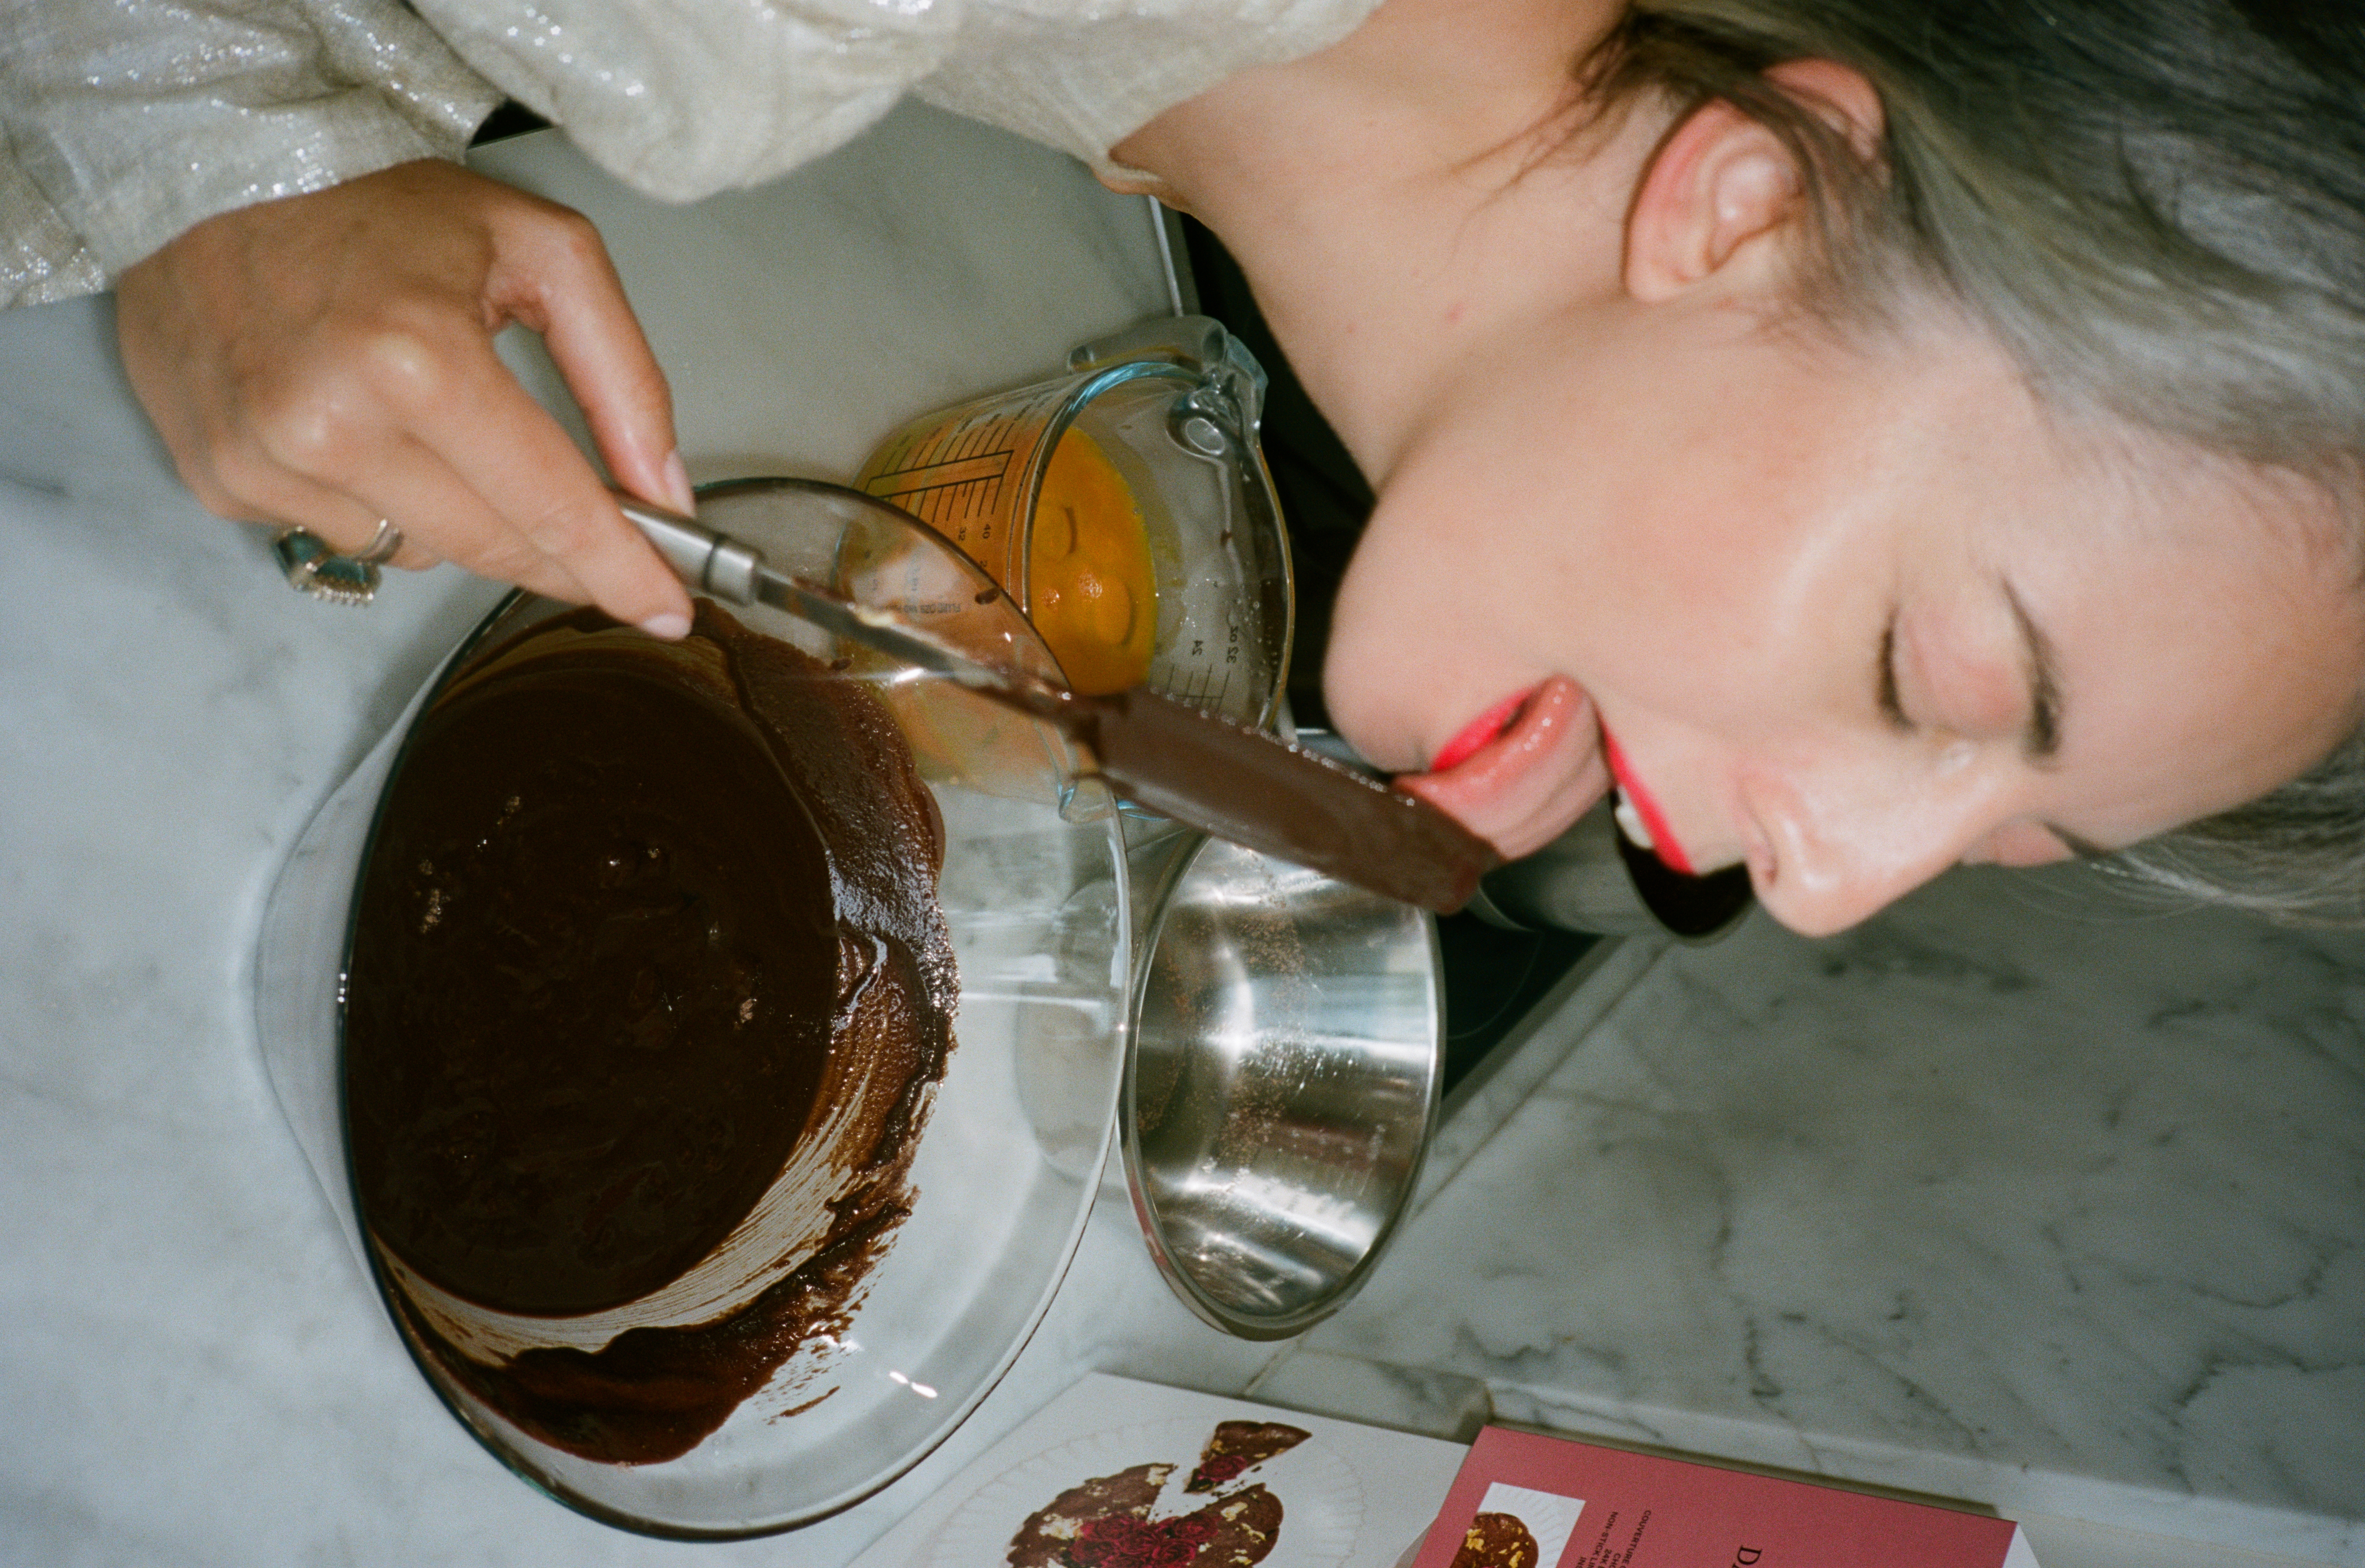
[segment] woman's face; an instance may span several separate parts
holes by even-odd
[[[2361,644],[2355,566],[2318,497],[2158,442],[2048,422],[1998,351],[1967,329],[1931,329],[1904,345],[1848,349],[1729,315],[1636,312],[1610,321],[1571,315],[1564,333],[1537,333],[1442,398],[1394,468],[1340,596],[1325,674],[1333,722],[1375,764],[1415,774],[1492,732],[1507,701],[1533,698],[1496,739],[1413,784],[1513,851],[1534,846],[1582,810],[1615,773],[1672,865],[1699,872],[1745,863],[1769,912],[1809,935],[1844,928],[1956,861],[2030,864],[2126,845],[2265,793],[2324,756],[2357,718]]]

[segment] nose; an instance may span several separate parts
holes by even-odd
[[[1889,769],[1872,769],[1848,778],[1825,774],[1763,780],[1749,794],[1749,809],[1764,839],[1750,861],[1758,901],[1782,924],[1805,936],[1828,935],[1853,926],[1959,861],[1999,821],[1991,789],[1966,764],[1934,777],[1899,778]]]

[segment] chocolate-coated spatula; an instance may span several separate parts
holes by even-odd
[[[679,515],[619,496],[623,510],[689,587],[730,603],[768,603],[836,635],[951,678],[1059,728],[1089,750],[1106,783],[1120,796],[1189,826],[1370,890],[1444,913],[1462,908],[1497,857],[1490,846],[1433,806],[1313,753],[1138,687],[1112,696],[1084,696],[1031,676],[993,669],[894,614],[864,606],[768,566],[756,549]]]

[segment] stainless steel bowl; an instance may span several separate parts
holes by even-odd
[[[1119,1101],[1122,1149],[1133,1203],[1154,1260],[1176,1294],[1205,1321],[1244,1338],[1279,1338],[1303,1331],[1338,1309],[1362,1284],[1410,1201],[1435,1116],[1441,1068],[1443,989],[1434,917],[1227,843],[1182,834],[1169,843],[1135,1001],[1136,1031]]]

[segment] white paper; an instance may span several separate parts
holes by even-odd
[[[1237,1484],[1263,1483],[1284,1505],[1283,1527],[1266,1568],[1395,1568],[1404,1551],[1422,1540],[1466,1452],[1465,1445],[1095,1372],[1088,1375],[980,1457],[866,1551],[850,1568],[999,1568],[1016,1524],[1070,1485],[1145,1462],[1177,1462],[1169,1490],[1178,1494],[1199,1447],[1222,1420],[1281,1421],[1310,1433],[1306,1442],[1244,1473]],[[1157,1516],[1171,1515],[1175,1506],[1162,1497]]]

